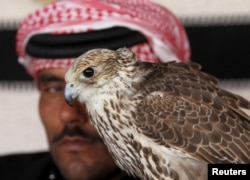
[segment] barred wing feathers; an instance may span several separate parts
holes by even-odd
[[[250,117],[240,108],[245,108],[250,109],[250,103],[243,98],[219,88],[216,78],[203,72],[199,71],[200,66],[194,63],[185,64],[183,63],[172,63],[165,65],[148,64],[142,63],[142,66],[154,66],[152,72],[145,77],[144,85],[141,89],[146,96],[142,100],[137,109],[137,113],[136,124],[141,130],[143,134],[161,145],[179,150],[195,159],[208,163],[250,163]]]

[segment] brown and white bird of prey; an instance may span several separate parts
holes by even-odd
[[[179,63],[175,62],[154,64],[138,61],[133,53],[128,48],[121,48],[115,51],[106,49],[97,49],[91,50],[77,58],[67,72],[65,78],[66,82],[65,97],[70,104],[75,99],[86,104],[91,122],[97,130],[110,152],[118,166],[129,173],[145,180],[158,179],[179,179],[184,180],[207,179],[207,163],[250,163],[250,116],[242,109],[250,109],[250,102],[242,97],[222,89],[218,86],[216,78],[200,70],[200,65],[193,63]]]

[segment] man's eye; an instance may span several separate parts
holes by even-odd
[[[45,85],[44,85],[42,89],[41,90],[45,93],[55,93],[64,91],[64,87],[66,87],[60,83],[49,83]]]
[[[95,73],[95,71],[93,67],[89,67],[83,71],[83,73],[84,77],[89,78],[93,77]]]
[[[51,93],[55,92],[58,92],[64,90],[64,87],[60,85],[54,85],[46,87],[45,91],[48,92],[53,92]]]

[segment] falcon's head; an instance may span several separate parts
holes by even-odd
[[[104,93],[105,94],[114,92],[115,89],[120,89],[124,86],[128,87],[132,80],[136,80],[135,75],[135,64],[138,62],[136,58],[134,53],[127,48],[121,48],[115,51],[107,49],[95,49],[88,51],[76,59],[74,61],[67,72],[65,76],[66,85],[65,92],[65,98],[67,102],[72,105],[72,99],[78,98],[80,102],[86,102],[90,98],[95,95]]]

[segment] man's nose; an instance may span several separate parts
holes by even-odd
[[[87,106],[83,105],[76,100],[74,100],[72,104],[73,106],[68,105],[66,101],[62,104],[60,115],[60,119],[64,122],[63,123],[71,125],[70,124],[84,123],[88,122],[88,116],[87,112],[86,107]]]

